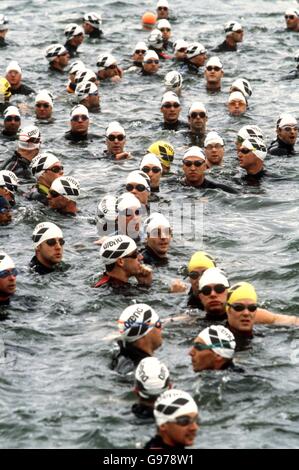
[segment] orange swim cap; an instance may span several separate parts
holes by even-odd
[[[145,12],[142,17],[142,25],[147,29],[152,29],[154,26],[156,22],[157,18],[156,14],[152,12]]]

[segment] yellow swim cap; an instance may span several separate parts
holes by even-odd
[[[6,78],[2,77],[0,77],[0,95],[5,96],[3,97],[9,98],[11,95],[11,88],[10,84]]]
[[[150,153],[152,153],[158,156],[161,162],[165,167],[170,168],[171,162],[173,161],[174,155],[174,147],[166,141],[160,141],[162,140],[158,141],[157,141],[150,145],[150,147],[146,150]]]
[[[247,282],[239,282],[229,288],[228,293],[227,302],[231,304],[232,304],[244,299],[249,299],[256,303],[257,301],[257,295],[255,289],[253,285]],[[228,310],[229,306],[226,306],[226,310]]]
[[[190,272],[195,269],[200,268],[215,268],[216,264],[213,258],[207,253],[203,251],[196,251],[192,256],[189,262],[188,267],[188,271]]]

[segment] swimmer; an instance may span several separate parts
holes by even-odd
[[[63,256],[64,246],[65,241],[61,229],[53,223],[49,222],[41,222],[35,228],[32,237],[35,253],[34,257],[30,260],[30,266],[31,270],[41,275],[49,274],[55,271],[61,271],[62,266],[61,264]]]
[[[33,175],[36,179],[36,184],[30,191],[26,196],[28,199],[38,201],[44,204],[44,205],[48,205],[48,196],[50,188],[54,180],[59,177],[63,176],[64,172],[63,166],[58,158],[49,152],[43,152],[35,157],[32,161],[30,165],[31,170]]]
[[[208,117],[207,109],[203,103],[198,101],[194,101],[189,108],[188,113],[188,123],[189,127],[188,136],[192,144],[201,147],[203,146],[206,133],[207,129]]]
[[[71,23],[65,28],[64,33],[67,39],[64,45],[64,46],[68,52],[70,57],[72,58],[78,55],[78,51],[77,50],[79,46],[83,43],[84,39],[84,31],[83,27],[78,25],[74,23]]]
[[[29,167],[32,160],[39,152],[41,143],[41,138],[39,128],[35,126],[31,125],[20,130],[19,135],[18,146],[13,155],[13,156],[4,162],[0,169],[3,170],[9,170],[15,173],[17,177],[28,181],[32,180],[32,174]]]
[[[138,303],[126,308],[119,317],[118,324],[118,329],[121,336],[118,342],[118,351],[114,353],[112,361],[112,369],[123,375],[132,374],[134,370],[138,365],[142,359],[148,358],[153,356],[155,351],[162,345],[162,324],[160,318],[153,308],[146,304]]]
[[[165,266],[168,262],[168,252],[172,238],[172,232],[169,221],[161,213],[154,212],[144,221],[144,225],[146,236],[145,247],[142,253],[144,262],[148,265],[161,266]]]
[[[234,369],[236,368],[233,361],[236,345],[235,338],[232,332],[227,328],[222,325],[211,325],[200,332],[194,341],[191,348],[188,353],[191,359],[194,372],[200,372],[204,370],[219,370]]]
[[[276,124],[276,132],[277,136],[276,140],[272,141],[268,149],[268,153],[271,155],[281,156],[290,155],[295,155],[295,145],[297,140],[298,134],[298,121],[293,115],[284,113],[286,114],[281,114]]]
[[[192,397],[186,392],[176,389],[171,389],[162,393],[155,403],[154,408],[154,413],[157,429],[157,435],[145,444],[144,449],[183,449],[194,444],[199,426],[198,407]]]
[[[160,395],[165,391],[172,388],[169,371],[166,365],[154,357],[146,357],[139,362],[135,372],[134,387],[134,391],[138,398],[138,403],[133,404],[131,409],[133,414],[138,418],[142,420],[153,420],[154,416],[153,411],[155,402]]]
[[[5,305],[9,305],[11,297],[15,294],[17,285],[16,286],[16,282],[18,271],[15,267],[14,263],[10,256],[3,252],[0,252],[0,307]]]
[[[52,117],[53,109],[53,98],[51,94],[46,90],[43,90],[39,91],[35,98],[35,114],[37,119],[43,121],[50,121]]]
[[[222,43],[214,49],[213,48],[213,52],[222,52],[237,51],[237,44],[243,42],[244,32],[242,25],[236,21],[231,21],[226,24],[224,28],[226,35],[226,37],[223,43]]]
[[[89,36],[90,39],[98,38],[102,38],[103,34],[102,27],[102,18],[100,14],[95,12],[85,13],[83,20],[83,25],[84,33]]]
[[[68,50],[62,45],[57,43],[49,46],[47,48],[45,52],[45,56],[49,63],[49,69],[52,71],[62,73],[68,64],[70,57]]]
[[[80,184],[75,178],[68,176],[60,176],[54,180],[52,183],[47,196],[48,202],[48,206],[52,209],[64,215],[70,215],[75,216],[78,210],[77,205],[77,200],[80,194]]]
[[[207,134],[204,143],[204,151],[206,158],[206,162],[207,168],[211,168],[215,166],[222,166],[223,162],[224,154],[224,142],[220,135],[216,132],[212,131]]]
[[[230,115],[238,117],[238,116],[242,115],[246,112],[247,108],[247,101],[245,97],[242,92],[237,91],[233,91],[229,96],[229,98],[227,104],[228,110],[230,114]]]
[[[143,256],[138,250],[135,241],[126,235],[115,235],[107,238],[102,245],[100,251],[101,260],[105,267],[105,272],[93,287],[111,287],[117,289],[122,286],[126,287],[128,285],[130,277],[136,277],[139,286],[150,286],[152,282],[152,272],[150,268],[142,264]]]
[[[90,138],[88,133],[90,121],[89,118],[89,114],[88,110],[84,105],[80,104],[73,107],[70,114],[70,130],[65,133],[64,136],[66,139],[74,143],[83,142],[87,141]]]
[[[6,68],[6,73],[5,77],[9,82],[11,86],[11,91],[12,95],[20,94],[26,96],[30,95],[34,93],[34,90],[30,87],[22,82],[22,71],[17,61],[11,61]]]
[[[156,155],[159,159],[161,163],[162,167],[162,175],[167,175],[170,171],[172,161],[173,163],[174,157],[174,148],[169,142],[161,140],[155,142],[148,147],[147,151]]]
[[[224,75],[223,68],[223,66],[220,60],[217,56],[212,56],[214,57],[209,58],[205,66],[205,70],[204,75],[206,82],[206,89],[209,91],[217,92],[221,90],[221,82]]]
[[[180,72],[185,73],[187,72],[192,74],[196,74],[201,73],[201,67],[203,67],[207,59],[207,52],[205,47],[201,43],[193,42],[188,45],[186,52],[186,56],[181,67]]]
[[[2,135],[9,137],[13,137],[16,138],[17,136],[18,131],[21,125],[21,116],[19,111],[17,107],[15,106],[8,106],[4,112],[3,115],[4,119],[3,124],[4,124],[4,128],[2,131]]]
[[[11,171],[7,170],[1,170],[0,173],[0,196],[4,197],[9,203],[12,206],[16,205],[15,204],[15,192],[17,192],[18,186],[18,179],[16,175]]]
[[[100,81],[106,80],[110,80],[113,82],[119,82],[123,75],[123,70],[119,67],[115,58],[113,55],[106,53],[108,54],[102,54],[97,58],[97,62],[96,64],[98,68],[97,76]]]
[[[11,206],[5,197],[1,196],[0,197],[0,226],[4,226],[9,225],[12,221],[13,215]]]
[[[131,157],[130,153],[125,151],[124,149],[126,142],[126,134],[124,128],[116,121],[112,121],[114,122],[109,123],[105,133],[106,137],[106,141],[105,142],[107,147],[104,151],[104,156],[115,160],[119,160],[126,159]]]
[[[159,159],[156,155],[152,153],[148,153],[142,158],[140,165],[140,170],[149,176],[150,180],[150,188],[151,192],[159,192],[160,188],[160,182],[162,174],[162,165]]]

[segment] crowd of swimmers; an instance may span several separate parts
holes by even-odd
[[[225,165],[225,139],[215,131],[207,131],[208,111],[203,103],[197,100],[192,102],[188,110],[188,122],[181,120],[181,97],[184,79],[190,73],[205,81],[207,92],[220,92],[224,69],[221,54],[236,51],[244,36],[244,28],[237,20],[225,24],[225,39],[208,54],[204,45],[179,38],[172,42],[171,9],[167,0],[158,0],[155,13],[148,12],[143,15],[142,24],[148,35],[147,42],[139,41],[134,48],[130,62],[123,68],[111,53],[102,54],[95,59],[95,72],[78,59],[78,50],[86,36],[99,41],[104,37],[101,14],[93,12],[85,14],[81,24],[70,23],[65,29],[65,43],[53,43],[46,48],[45,55],[51,72],[63,75],[68,70],[64,93],[73,95],[76,103],[69,112],[69,127],[64,139],[78,144],[97,137],[90,134],[90,113],[100,110],[100,91],[103,81],[120,82],[125,74],[137,73],[143,76],[155,76],[165,61],[173,61],[173,69],[164,76],[165,92],[161,98],[162,129],[184,132],[191,143],[181,158],[183,177],[169,175],[175,152],[173,144],[163,140],[153,141],[134,170],[127,174],[123,181],[125,190],[120,189],[118,194],[108,194],[99,201],[96,212],[96,222],[101,261],[104,269],[92,287],[134,294],[134,285],[151,286],[156,270],[168,264],[168,253],[173,237],[173,230],[167,217],[161,213],[151,211],[151,203],[164,181],[174,181],[185,187],[218,190],[234,195],[240,193],[240,186],[231,182],[219,182],[206,177],[207,170]],[[47,88],[36,92],[23,81],[23,70],[17,60],[11,60],[0,80],[0,110],[3,120],[2,139],[15,140],[15,151],[0,167],[0,225],[4,227],[12,222],[15,207],[21,198],[49,207],[49,220],[53,211],[66,215],[76,216],[78,199],[80,195],[80,182],[75,178],[65,174],[63,162],[50,150],[41,148],[42,136],[37,124],[21,125],[25,103],[14,103],[15,94],[31,98],[36,120],[52,124],[55,100]],[[156,421],[157,433],[144,447],[157,449],[182,448],[193,445],[198,429],[198,407],[189,393],[175,388],[168,367],[154,356],[163,341],[163,327],[177,321],[192,323],[192,316],[170,317],[165,321],[149,304],[138,303],[128,306],[120,315],[118,321],[119,335],[111,366],[118,373],[132,378],[137,400],[131,410],[139,420]],[[203,251],[196,251],[188,262],[187,274],[189,283],[179,279],[173,279],[168,289],[173,293],[186,295],[186,305],[204,311],[207,325],[195,338],[188,352],[194,372],[229,369],[243,373],[233,362],[234,354],[253,338],[255,324],[299,325],[299,317],[274,313],[259,306],[257,293],[253,285],[242,280],[233,286],[210,254]],[[283,112],[276,120],[276,138],[267,146],[262,130],[255,124],[242,126],[236,136],[236,150],[244,181],[257,183],[269,174],[264,165],[266,156],[293,156],[299,128],[296,116]],[[37,224],[32,233],[33,251],[29,269],[41,275],[67,269],[63,259],[65,239],[60,227],[48,220]],[[106,124],[104,158],[116,161],[131,159],[132,155],[126,148],[126,129],[116,120]],[[0,253],[0,308],[7,306],[16,291],[18,270],[8,247]],[[246,113],[253,90],[247,78],[237,77],[232,83],[227,101],[227,112],[236,117]],[[285,13],[286,29],[299,33],[299,12],[289,8]],[[10,21],[0,13],[0,48],[10,48],[6,37]],[[296,67],[285,79],[296,79],[299,75],[299,51],[294,56]]]

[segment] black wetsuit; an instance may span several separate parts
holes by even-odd
[[[189,130],[186,135],[190,142],[193,146],[197,146],[201,148],[203,148],[206,135],[205,133],[195,133],[190,130]]]
[[[191,308],[199,308],[197,309],[203,310],[204,308],[202,303],[198,295],[195,295],[192,290],[192,288],[189,289],[188,295],[187,306]]]
[[[172,130],[176,131],[187,128],[187,124],[183,121],[178,120],[174,122],[165,122],[165,120],[162,124],[162,129],[165,130]]]
[[[22,179],[32,181],[33,177],[30,169],[29,166],[31,162],[29,160],[25,159],[16,151],[15,151],[12,157],[8,159],[4,162],[0,168],[2,170],[9,170],[15,173],[17,177],[18,177]]]
[[[194,187],[200,189],[221,189],[226,192],[233,194],[237,194],[238,192],[237,190],[228,186],[224,184],[215,182],[206,178],[204,179],[203,183],[199,186],[193,186],[189,184],[185,181],[184,177],[180,182],[182,185],[190,187]]]
[[[123,344],[122,340],[117,342],[120,350],[115,353],[112,359],[111,368],[116,371],[122,375],[125,375],[131,372],[133,372],[138,365],[141,360],[148,357],[152,357],[149,354],[141,350],[136,347],[131,343],[127,343]]]
[[[278,136],[277,139],[271,142],[271,143],[267,151],[270,155],[280,156],[289,155],[295,155],[295,152],[294,145],[285,143]]]
[[[245,183],[249,186],[259,186],[261,182],[262,179],[268,175],[267,171],[264,169],[262,169],[262,170],[255,174],[247,174],[241,177],[241,181]]]
[[[146,264],[158,266],[164,266],[168,264],[168,258],[166,257],[159,257],[150,247],[146,246],[144,250],[142,252],[143,258],[143,262]]]
[[[182,61],[182,65],[180,67],[179,72],[181,73],[185,73],[198,74],[201,72],[201,68],[192,63],[189,59],[185,59]]]
[[[165,443],[161,437],[162,436],[157,435],[145,444],[144,449],[185,449],[185,446],[181,445],[179,445],[171,446]]]
[[[65,45],[64,43],[64,46],[67,50],[70,56],[70,58],[73,58],[77,56],[78,54],[77,50],[78,46],[75,46],[71,45],[69,41],[66,41]]]
[[[8,131],[5,129],[2,130],[2,135],[9,138],[9,140],[16,140],[18,131],[17,131],[14,133],[12,133]]]
[[[11,94],[14,95],[25,95],[27,96],[36,92],[31,88],[28,86],[24,84],[22,84],[16,89],[11,89]]]
[[[237,51],[237,45],[231,46],[227,43],[226,38],[222,43],[212,50],[212,52],[224,52]]]
[[[5,40],[5,38],[1,37],[0,38],[0,48],[3,48],[8,46],[8,44]]]
[[[57,272],[61,272],[65,271],[66,265],[66,264],[62,262],[55,265],[51,268],[49,268],[44,265],[38,260],[36,256],[34,256],[31,260],[29,265],[32,271],[33,271],[41,275],[50,274],[48,273]]]
[[[103,31],[96,28],[95,27],[91,33],[88,33],[89,38],[93,39],[94,38],[101,38],[103,35]]]
[[[64,135],[65,139],[66,139],[73,142],[80,142],[85,141],[85,142],[89,140],[89,136],[88,133],[84,134],[80,133],[76,133],[71,130],[68,130]]]
[[[156,52],[159,58],[159,59],[163,59],[163,60],[167,59],[171,59],[171,56],[170,56],[164,51],[160,49],[154,48],[153,46],[149,46],[148,50],[152,50]]]
[[[111,287],[117,289],[121,287],[125,287],[129,284],[125,282],[114,278],[115,277],[111,277],[108,273],[105,272],[96,283],[94,286],[95,288],[104,287]]]
[[[150,420],[152,421],[154,419],[153,408],[141,403],[135,403],[137,404],[133,404],[131,410],[134,415],[138,418],[144,420]]]

